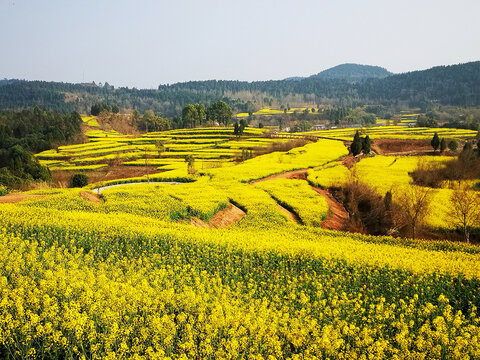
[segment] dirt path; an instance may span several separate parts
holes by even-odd
[[[267,177],[251,181],[250,184],[254,184],[260,182],[277,179],[283,178],[290,179],[297,179],[306,180],[308,168],[304,168],[306,169],[301,169],[297,170],[284,172],[279,174],[275,174]]]
[[[312,186],[312,189],[318,193],[326,199],[329,207],[329,211],[327,217],[327,219],[322,222],[322,227],[327,229],[336,230],[342,230],[343,226],[349,220],[349,215],[341,203],[338,202],[331,194],[328,190],[327,190]]]
[[[190,225],[203,228],[224,228],[229,226],[239,221],[245,216],[245,212],[236,206],[231,203],[223,210],[217,212],[211,219],[208,223],[196,217],[192,217],[190,220]]]
[[[24,200],[36,198],[40,198],[45,197],[50,195],[39,195],[20,193],[10,193],[8,194],[0,197],[0,203],[16,203],[20,202]]]
[[[329,208],[327,219],[322,222],[322,227],[327,229],[336,230],[341,230],[346,222],[349,218],[349,215],[341,203],[340,203],[333,197],[329,191],[317,187],[311,186],[312,189],[325,198],[328,204]],[[252,181],[250,184],[271,180],[283,178],[290,179],[297,179],[306,180],[308,169],[299,169],[269,176],[264,178]],[[290,219],[297,223],[300,223],[298,217],[293,213],[280,205],[278,205],[279,210],[286,214]]]

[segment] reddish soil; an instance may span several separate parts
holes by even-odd
[[[241,220],[245,214],[245,212],[236,206],[229,202],[229,205],[224,209],[216,213],[211,219],[208,223],[209,227],[218,228],[224,228],[237,222]]]
[[[337,201],[328,190],[327,190],[312,186],[313,191],[314,190],[326,199],[329,206],[329,212],[327,216],[327,219],[322,222],[322,227],[327,229],[336,230],[342,230],[345,224],[349,220],[349,215],[345,209],[342,204]]]
[[[355,157],[351,154],[348,155],[342,158],[342,164],[349,169],[351,169],[361,158],[357,156],[358,157]]]
[[[427,153],[433,153],[432,148],[429,140],[413,140],[391,139],[376,139],[372,141],[371,149],[378,154],[383,155],[412,155],[419,154],[424,155]]]
[[[8,194],[0,197],[0,203],[16,203],[20,202],[24,200],[35,198],[41,198],[49,195],[37,195],[21,193],[10,193]]]
[[[312,189],[325,198],[329,206],[329,212],[326,220],[322,224],[323,228],[335,230],[341,230],[349,218],[349,215],[341,203],[340,203],[326,190],[312,186]],[[299,170],[291,171],[278,174],[249,182],[252,184],[259,182],[281,178],[294,179],[300,179],[305,180],[307,177],[307,173],[308,169],[301,169]],[[298,217],[294,214],[280,205],[277,205],[279,209],[295,222],[299,223]],[[355,159],[350,155],[347,157],[351,157],[355,162]]]
[[[298,170],[290,171],[278,174],[273,175],[263,178],[251,181],[250,184],[254,184],[260,182],[277,179],[283,178],[290,179],[297,179],[306,180],[307,176],[307,173],[308,169],[300,169]]]
[[[204,228],[224,228],[236,223],[242,219],[245,214],[245,212],[231,203],[224,209],[216,213],[211,219],[208,223],[196,217],[191,217],[189,224],[193,226]]]
[[[98,204],[102,203],[101,199],[99,194],[96,194],[84,191],[82,191],[79,193],[80,197],[86,201]]]

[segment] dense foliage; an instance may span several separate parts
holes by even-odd
[[[0,184],[11,186],[19,186],[25,180],[42,180],[47,181],[51,179],[50,171],[45,167],[40,165],[32,153],[51,148],[55,144],[70,141],[78,134],[82,120],[78,113],[74,112],[67,114],[51,111],[45,111],[36,107],[32,110],[0,112]]]
[[[5,82],[0,87],[0,108],[7,109],[27,108],[36,105],[56,110],[90,112],[92,105],[111,102],[108,106],[123,109],[135,108],[143,112],[148,109],[170,116],[179,115],[185,105],[199,103],[207,105],[220,99],[228,103],[234,110],[250,112],[255,102],[270,105],[273,100],[285,104],[290,96],[296,95],[305,102],[320,103],[325,99],[333,99],[344,105],[352,106],[367,102],[393,104],[401,101],[411,106],[419,106],[423,108],[429,104],[437,103],[464,106],[480,105],[480,62],[472,62],[467,64],[437,67],[427,70],[389,76],[382,79],[368,79],[352,83],[343,79],[326,79],[311,77],[299,80],[282,80],[249,82],[237,81],[194,81],[169,85],[161,85],[155,90],[143,90],[124,88],[116,89],[107,84],[100,86],[93,84],[75,84],[33,81],[17,81]],[[244,96],[241,100],[237,94],[241,92]]]

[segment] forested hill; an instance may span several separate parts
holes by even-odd
[[[121,109],[153,110],[167,116],[179,115],[183,106],[189,103],[202,103],[206,105],[219,99],[225,100],[237,111],[251,111],[264,105],[285,104],[302,101],[306,104],[319,104],[328,99],[339,104],[349,105],[367,103],[378,103],[389,104],[403,101],[408,105],[416,107],[436,103],[460,106],[480,106],[480,61],[457,65],[436,67],[426,70],[388,76],[380,79],[369,78],[354,82],[344,79],[320,78],[316,76],[300,79],[249,82],[235,81],[195,81],[161,86],[153,90],[143,90],[124,88],[115,88],[107,83],[101,86],[94,84],[77,84],[34,81],[3,81],[0,85],[0,109],[16,109],[33,107],[35,105],[48,109],[67,111],[89,112],[91,105],[102,101],[112,105],[116,104]]]
[[[318,74],[311,76],[315,78],[328,79],[343,79],[352,82],[354,82],[371,78],[385,78],[394,74],[384,68],[377,66],[363,65],[347,63],[348,64],[342,64],[329,69],[323,71]]]

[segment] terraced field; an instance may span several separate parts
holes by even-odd
[[[264,138],[258,129],[249,129],[242,140],[232,139],[231,129],[215,128],[151,133],[132,138],[112,131],[90,130],[88,143],[54,149],[37,155],[48,167],[65,170],[90,166],[109,166],[110,156],[133,168],[147,161],[165,171],[159,173],[92,184],[85,188],[36,190],[24,195],[17,203],[0,203],[0,358],[171,359],[273,359],[471,359],[480,358],[480,297],[480,248],[471,244],[378,237],[322,229],[332,215],[331,201],[311,187],[339,185],[352,173],[340,161],[349,151],[341,141],[322,139],[285,152],[278,151],[236,163],[231,161],[236,151],[286,140]],[[377,156],[360,160],[354,166],[354,175],[374,185],[381,194],[395,186],[411,186],[408,174],[421,158]],[[204,227],[233,208],[239,210],[233,222]],[[189,173],[183,155],[195,153],[197,174]],[[275,174],[299,175],[308,171],[308,179],[273,178]],[[430,156],[425,161],[441,163],[447,158]],[[123,183],[136,183],[101,190],[97,187]]]
[[[305,132],[301,134],[332,138],[347,141],[351,141],[356,132],[359,131],[363,136],[368,135],[372,140],[377,139],[403,139],[407,140],[426,139],[431,139],[436,131],[440,137],[448,139],[455,139],[474,138],[478,131],[460,129],[438,128],[406,127],[408,126],[381,126],[357,128],[335,129],[315,131]]]
[[[57,149],[48,150],[35,155],[42,164],[47,166],[53,171],[92,171],[107,167],[113,162],[120,163],[126,166],[157,166],[162,171],[176,165],[183,169],[185,156],[192,155],[197,161],[199,168],[207,168],[215,162],[214,166],[232,161],[237,156],[241,155],[242,151],[268,147],[273,143],[288,142],[290,139],[274,139],[264,137],[264,131],[260,129],[247,128],[241,138],[237,139],[233,134],[233,128],[207,128],[187,130],[174,130],[160,133],[152,132],[139,136],[127,136],[112,130],[88,130],[85,134],[88,139],[88,143],[76,145],[61,146]],[[90,124],[95,118],[84,118],[84,121]]]

